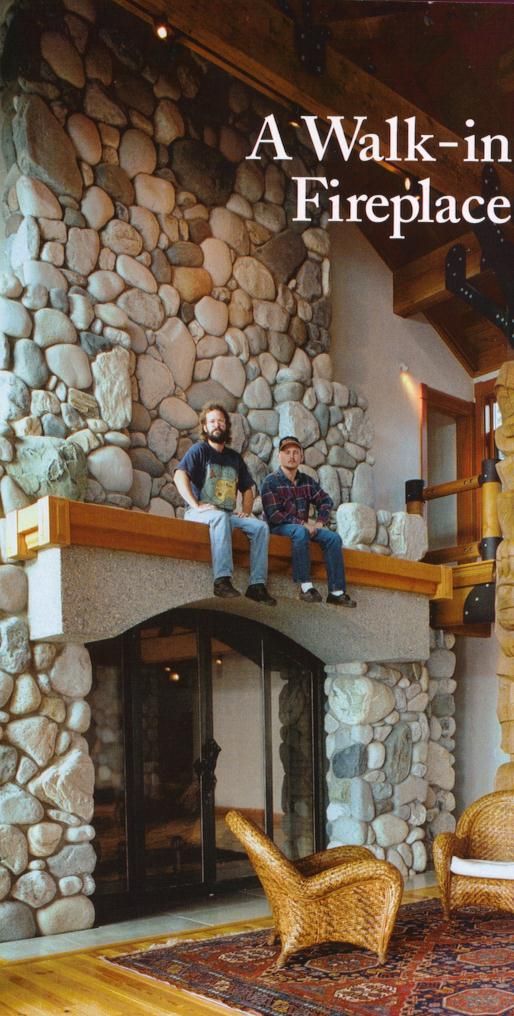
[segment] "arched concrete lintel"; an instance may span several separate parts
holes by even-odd
[[[245,599],[221,600],[212,596],[212,573],[208,564],[119,551],[74,546],[40,551],[35,559],[27,563],[29,586],[29,626],[32,639],[65,642],[89,642],[113,637],[162,612],[184,606],[214,609],[259,621],[288,636],[327,664],[357,660],[374,661],[425,660],[429,654],[429,614],[427,598],[418,594],[361,587],[351,590],[359,604],[353,611],[324,604],[308,605],[298,601],[296,587],[288,576],[272,576],[269,587],[279,601],[276,607],[267,607]],[[247,574],[238,568],[233,579],[241,590],[246,590]]]

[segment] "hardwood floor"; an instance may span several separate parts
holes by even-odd
[[[114,956],[141,949],[157,941],[165,941],[168,936],[155,937],[40,959],[0,964],[0,1016],[164,1016],[207,1016],[218,1013],[227,1015],[227,1009],[214,1003],[192,999],[191,995],[106,963],[103,957]],[[236,929],[241,931],[271,926],[269,917],[186,933],[188,937],[206,937]],[[438,890],[434,887],[407,891],[404,897],[404,903],[438,896]]]

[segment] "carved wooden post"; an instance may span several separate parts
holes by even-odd
[[[497,399],[502,416],[502,424],[496,431],[496,445],[505,455],[505,459],[497,464],[497,471],[502,482],[502,491],[497,498],[498,519],[503,539],[498,548],[497,556],[496,603],[496,632],[500,647],[497,671],[499,682],[497,713],[501,728],[501,747],[510,757],[510,761],[500,766],[496,772],[495,789],[514,789],[514,362],[507,362],[501,367],[496,384]]]

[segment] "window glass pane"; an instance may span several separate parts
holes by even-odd
[[[193,630],[170,624],[170,631],[146,629],[141,631],[140,652],[140,679],[142,683],[142,742],[144,794],[144,838],[146,879],[147,887],[169,886],[200,881],[202,874],[202,845],[201,808],[198,775],[195,770],[195,761],[200,757],[199,694],[196,635]]]
[[[239,843],[225,825],[224,817],[229,808],[237,808],[264,829],[265,819],[265,779],[263,690],[259,651],[254,659],[250,659],[215,637],[212,643],[213,737],[221,748],[216,767],[215,810],[217,879],[226,879],[252,874],[252,869]]]

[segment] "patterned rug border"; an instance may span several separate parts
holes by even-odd
[[[430,899],[402,905],[385,966],[380,966],[374,954],[354,946],[334,945],[307,950],[280,972],[269,971],[278,949],[268,944],[268,928],[214,930],[214,934],[179,934],[126,954],[102,957],[108,962],[167,985],[196,1000],[258,1016],[435,1016],[439,1014],[458,1016],[514,1016],[514,916],[471,908],[456,914],[450,926],[445,922],[438,899]],[[237,955],[232,947],[235,939],[240,941]]]

